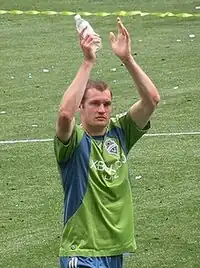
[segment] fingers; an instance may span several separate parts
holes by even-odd
[[[82,38],[81,42],[81,46],[86,47],[87,47],[89,43],[93,40],[93,37],[91,35],[87,35],[83,38]]]
[[[81,41],[81,46],[85,48],[88,48],[92,46],[92,44],[99,44],[101,41],[101,39],[99,35],[97,34],[93,34],[91,35],[86,35],[85,38],[84,37]]]
[[[79,34],[80,41],[81,41],[86,38],[87,34],[86,33],[87,25]],[[99,37],[100,39],[100,35],[95,33],[92,33],[94,34],[90,34],[95,37]]]
[[[98,37],[96,38],[94,38],[91,43],[90,45],[96,44],[97,46],[100,45],[101,41],[102,40]]]
[[[110,43],[112,43],[116,41],[116,40],[115,36],[113,32],[110,32],[109,37]]]
[[[120,18],[118,16],[117,20],[118,30],[118,34],[122,34],[128,38],[129,38],[129,34],[127,30],[124,26]]]
[[[123,28],[123,34],[127,37],[125,38],[129,39],[129,34],[126,28],[124,26]]]
[[[117,22],[118,34],[123,34],[123,30],[122,23],[119,17],[117,18]]]
[[[100,38],[100,35],[95,33],[92,34],[93,37],[97,37]]]

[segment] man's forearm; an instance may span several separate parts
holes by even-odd
[[[91,70],[93,66],[93,62],[86,61],[84,60],[79,69],[76,75],[76,76],[64,94],[59,108],[59,113],[64,113],[68,115],[68,117],[72,119],[79,106],[85,91],[85,89],[88,79],[89,79]]]
[[[131,56],[130,58],[122,62],[124,63],[132,78],[137,88],[139,95],[141,99],[142,100],[149,103],[149,102],[155,105],[159,102],[160,98],[159,94],[155,86],[150,79],[145,73],[139,66],[135,61],[133,57]]]

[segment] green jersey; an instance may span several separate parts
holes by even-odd
[[[134,252],[136,248],[134,236],[133,217],[133,205],[131,189],[128,173],[127,154],[136,142],[147,130],[150,126],[150,122],[143,130],[137,128],[136,124],[132,120],[128,112],[111,118],[106,132],[104,136],[89,136],[79,125],[75,125],[71,136],[67,144],[63,144],[56,136],[54,142],[55,153],[61,177],[64,193],[64,225],[61,242],[59,256],[109,256],[118,255],[127,252]]]

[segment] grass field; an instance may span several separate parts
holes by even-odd
[[[131,34],[133,52],[138,63],[148,74],[158,87],[161,97],[161,102],[152,118],[152,129],[148,134],[167,133],[172,135],[144,136],[132,150],[129,156],[130,171],[134,194],[136,236],[138,249],[134,255],[125,259],[125,268],[200,268],[200,152],[200,111],[199,107],[200,99],[199,79],[200,67],[199,55],[200,33],[200,18],[158,18],[150,16],[144,17],[123,17],[122,19]],[[1,40],[0,73],[0,123],[1,127],[0,141],[32,139],[53,139],[56,113],[62,94],[73,78],[81,62],[82,56],[77,41],[73,17],[65,16],[0,15]],[[58,252],[62,222],[62,192],[56,166],[53,149],[53,143],[49,142],[21,143],[14,144],[0,143],[0,268],[52,268],[57,267]],[[88,11],[92,12],[103,11],[112,12],[118,10],[139,10],[153,12],[181,12],[196,13],[197,1],[188,0],[150,1],[84,0],[84,6],[82,1],[64,1],[0,0],[0,9],[43,10],[53,10]],[[91,78],[101,78],[108,82],[114,93],[114,114],[125,111],[137,98],[136,91],[128,74],[117,58],[111,52],[108,42],[108,31],[115,31],[116,16],[100,17],[92,16],[88,18],[103,40],[103,48],[98,54],[98,58]],[[194,39],[188,36],[194,34]],[[47,73],[42,69],[49,69]],[[116,67],[116,71],[110,70]]]

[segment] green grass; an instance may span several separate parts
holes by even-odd
[[[138,249],[134,255],[125,259],[125,268],[200,268],[200,238],[199,233],[200,211],[199,207],[200,197],[199,187],[200,135],[174,136],[143,137],[130,152],[129,160],[135,206],[135,229]],[[73,78],[82,59],[72,17],[64,16],[49,16],[1,15],[0,20],[1,33],[0,82],[0,112],[5,110],[6,114],[0,114],[1,129],[0,140],[53,138],[56,112],[63,93]],[[47,143],[0,144],[0,202],[1,206],[0,217],[0,268],[22,268],[57,267],[58,250],[62,223],[62,192],[55,161],[52,142]],[[184,18],[124,17],[123,20],[131,35],[133,53],[137,53],[136,60],[156,84],[161,95],[161,102],[152,118],[152,128],[149,133],[200,131],[199,116],[200,118],[199,105],[200,96],[199,87],[199,60],[200,20],[192,18]],[[22,9],[87,11],[91,12],[125,10],[188,12],[195,12],[196,1],[143,1],[85,1],[83,6],[82,1],[0,1],[0,9]],[[104,79],[112,88],[114,95],[114,113],[126,110],[138,97],[128,74],[117,58],[113,56],[108,43],[108,33],[115,30],[115,17],[96,17],[92,16],[88,18],[96,30],[103,37],[103,48],[99,53],[92,77]],[[192,32],[195,36],[193,43],[189,37]],[[42,73],[43,68],[50,69],[49,73]],[[111,68],[116,68],[116,72],[111,72]],[[134,178],[141,175],[139,181]],[[29,73],[33,76],[30,80]]]

